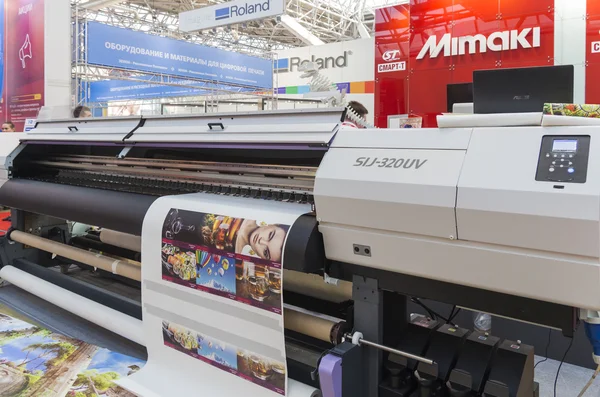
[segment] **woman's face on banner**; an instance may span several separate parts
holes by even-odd
[[[252,249],[260,258],[272,261],[277,263],[281,263],[283,246],[286,235],[286,231],[280,227],[273,225],[259,227],[252,232],[249,239],[249,244]]]

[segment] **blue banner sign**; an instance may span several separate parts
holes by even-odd
[[[219,49],[115,27],[95,22],[89,22],[87,26],[87,62],[91,64],[167,75],[262,88],[273,88],[273,65],[271,60],[241,54]]]
[[[170,81],[173,84],[180,84],[183,86],[171,85],[166,85],[150,81],[146,82],[119,80],[110,80],[91,82],[89,85],[89,96],[86,101],[92,103],[125,100],[176,97],[207,95],[211,90],[220,90],[220,92],[235,93],[240,93],[252,91],[250,88],[233,88],[230,86],[226,86],[187,80],[174,79]],[[150,80],[150,77],[142,76],[135,77],[141,79]]]

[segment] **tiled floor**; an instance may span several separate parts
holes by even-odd
[[[558,379],[556,397],[577,397],[582,389],[592,376],[594,371],[567,364],[563,364]],[[559,361],[549,360],[539,364],[536,370],[535,380],[540,383],[540,397],[554,397],[554,383],[559,363]],[[589,388],[584,397],[596,397],[600,396],[600,377],[598,377],[593,385]],[[536,363],[542,358],[536,357]]]

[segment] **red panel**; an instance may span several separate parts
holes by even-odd
[[[454,4],[453,0],[438,0],[434,1],[422,0],[411,0],[410,7],[410,30],[411,32],[409,49],[411,62],[410,67],[415,70],[448,69],[452,63],[452,56],[445,56],[444,50],[437,56],[432,58],[429,54],[422,59],[417,59],[429,40],[435,40],[434,45],[438,44],[444,37],[449,38],[453,32],[453,16]]]
[[[600,85],[597,78],[600,74],[600,2],[596,0],[587,0],[587,8],[588,16],[586,30],[586,59],[587,63],[586,76],[586,97],[585,102],[593,104],[600,104]]]
[[[467,36],[473,36],[479,34],[487,37],[491,34],[500,30],[499,13],[499,1],[463,0],[454,0],[454,8],[455,10],[453,36],[457,38]],[[500,60],[500,53],[487,50],[483,52],[478,51],[474,54],[469,53],[468,48],[465,48],[465,54],[453,57],[453,61],[454,69],[458,71],[456,75],[461,77],[456,78],[453,82],[472,82],[472,70],[495,68]],[[477,50],[481,50],[478,44]]]
[[[375,125],[380,128],[387,128],[387,118],[389,115],[408,114],[408,86],[407,77],[393,76],[395,77],[382,77],[376,82],[375,101]]]
[[[376,61],[382,64],[385,52],[397,51],[404,60],[408,54],[407,67],[409,74],[407,84],[395,83],[391,81],[405,79],[406,73],[398,72],[392,76],[376,72],[376,117],[385,124],[388,114],[414,113],[424,116],[424,127],[435,127],[435,115],[446,111],[446,88],[448,83],[462,83],[472,81],[472,71],[502,67],[534,66],[554,64],[554,0],[538,0],[530,2],[519,0],[410,0],[410,12],[404,7],[391,7],[377,12],[376,38],[377,44]],[[598,21],[590,20],[589,24],[596,23],[595,32],[600,43],[600,16]],[[404,31],[406,15],[410,15],[410,38]],[[600,74],[600,47],[599,43],[598,73],[587,73],[588,76]],[[594,3],[600,15],[600,1],[588,0],[589,4]],[[398,97],[408,92],[408,105]],[[600,104],[600,85],[598,85],[598,100]]]
[[[408,91],[407,77],[408,73],[408,54],[410,33],[409,28],[409,7],[405,5],[376,10],[376,30],[375,39],[376,43],[375,56],[375,125],[379,127],[387,127],[387,116],[407,113]]]
[[[500,6],[500,12],[503,18],[505,18],[537,16],[554,12],[554,0],[535,0],[531,1],[515,0],[499,0]]]
[[[415,114],[423,117],[423,128],[437,127],[436,116],[446,111],[447,106],[446,95],[446,88],[448,84],[452,82],[452,71],[448,69],[439,69],[437,70],[416,70],[412,71],[409,77],[409,104],[410,114]]]
[[[517,50],[503,51],[501,58],[501,67],[508,67],[548,66],[554,64],[554,13],[553,6],[554,0],[539,0],[525,4],[526,3],[513,0],[501,0],[501,12],[502,16],[501,25],[501,30],[516,30],[520,32],[528,29],[532,29],[525,37],[526,41],[532,45],[532,48],[521,48]],[[539,47],[533,47],[535,38],[535,28],[539,28]],[[523,12],[519,12],[522,8]]]

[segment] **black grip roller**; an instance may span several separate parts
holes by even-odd
[[[153,196],[74,186],[27,180],[12,179],[6,182],[0,189],[0,205],[31,212],[105,228],[136,235],[141,235],[142,226],[145,215],[151,205],[157,198]]]

